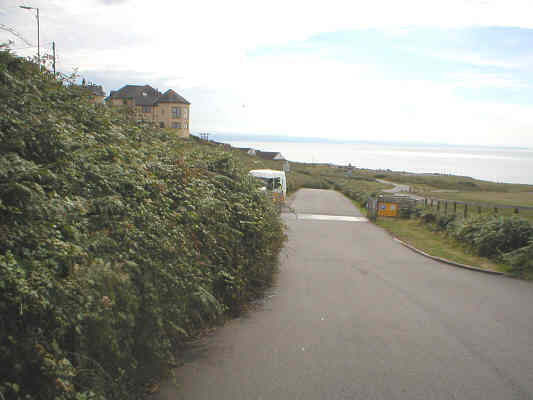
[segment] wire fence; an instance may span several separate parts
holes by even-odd
[[[427,197],[418,201],[419,207],[433,210],[438,214],[462,216],[465,219],[474,214],[486,214],[488,213],[505,216],[518,215],[528,218],[533,218],[533,207],[529,206],[523,206],[496,204],[477,202],[473,202],[454,200],[449,200]]]
[[[398,205],[398,216],[402,215],[401,210],[406,208],[423,210],[432,212],[439,215],[453,215],[457,217],[466,219],[476,215],[487,214],[503,216],[519,216],[533,221],[533,206],[523,206],[476,202],[469,201],[451,200],[428,197],[417,197],[416,199],[409,196],[389,196],[389,198],[369,198],[367,205],[367,212],[369,217],[374,218],[379,214],[378,210],[380,201],[385,201],[389,203],[394,203]],[[399,199],[403,198],[411,200],[403,204]]]

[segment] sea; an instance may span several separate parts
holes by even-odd
[[[350,165],[366,169],[400,171],[416,173],[430,173],[447,174],[471,177],[482,180],[506,183],[533,184],[533,149],[525,148],[507,148],[441,145],[427,145],[387,143],[339,143],[317,142],[262,141],[244,140],[224,140],[224,142],[236,147],[247,147],[259,150],[280,152],[288,161],[311,163],[328,163],[338,165]]]

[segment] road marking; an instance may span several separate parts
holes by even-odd
[[[364,217],[345,216],[329,215],[305,214],[286,214],[287,216],[292,215],[297,219],[314,220],[333,221],[356,222],[368,222],[368,219]]]

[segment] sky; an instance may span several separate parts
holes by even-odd
[[[39,8],[41,53],[50,55],[52,40],[56,45],[58,70],[68,75],[74,71],[88,81],[102,85],[107,93],[128,84],[148,84],[162,91],[172,88],[191,102],[191,132],[232,133],[357,140],[533,147],[533,2],[529,0],[396,0],[350,1],[276,0],[265,1],[243,0],[146,1],[128,0],[0,0],[0,43],[12,40],[12,51],[22,56],[36,55],[37,29],[34,10],[20,9],[20,4]],[[7,29],[26,39],[26,43]]]

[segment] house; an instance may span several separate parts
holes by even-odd
[[[190,133],[189,128],[189,113],[190,103],[172,89],[168,89],[166,92],[162,93],[148,85],[141,86],[137,85],[127,85],[116,91],[112,91],[106,101],[106,103],[112,106],[126,106],[132,109],[137,120],[152,122],[161,128],[169,128],[175,130],[178,135],[182,137],[189,137]]]
[[[285,158],[278,152],[265,152],[256,150],[256,155],[263,159],[268,160],[285,160]]]
[[[90,102],[96,104],[104,104],[105,95],[105,91],[101,85],[90,84],[86,84],[85,79],[81,85],[74,85],[78,87],[87,95]]]
[[[247,153],[248,155],[252,155],[252,156],[256,155],[257,151],[255,149],[251,148],[240,148],[236,147],[235,149],[236,149],[243,152]]]

